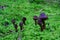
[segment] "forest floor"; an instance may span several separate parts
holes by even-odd
[[[1,0],[3,1],[0,0],[0,4],[1,6],[5,6],[2,10],[0,7],[0,31],[3,31],[5,34],[0,33],[0,40],[16,40],[18,36],[19,33],[20,35],[21,32],[20,31],[19,22],[21,21],[22,17],[26,17],[27,18],[26,25],[24,25],[24,31],[22,31],[22,36],[22,40],[41,40],[39,39],[46,40],[60,40],[60,9],[57,4],[51,4],[53,5],[45,4],[39,4],[33,3],[29,3],[29,1],[25,0],[20,1],[22,0],[14,0],[16,1],[10,0]],[[41,33],[39,25],[35,25],[34,23],[33,16],[35,15],[39,16],[42,11],[45,12],[46,16],[47,14],[49,19],[47,20],[46,21],[46,29],[42,32]],[[16,20],[17,25],[18,23],[18,32],[15,32],[15,30],[12,23],[11,22],[11,21],[14,17]],[[6,21],[10,22],[9,23],[9,25],[7,26],[5,26],[2,24]],[[6,32],[10,32],[8,31],[11,30],[14,32],[8,33]],[[49,22],[49,26],[48,24]]]

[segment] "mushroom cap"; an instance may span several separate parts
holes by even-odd
[[[16,20],[14,19],[13,19],[12,19],[11,23],[12,22],[14,25]]]
[[[26,17],[23,17],[22,20],[25,21],[26,21]]]
[[[33,19],[36,20],[39,18],[36,16],[34,16]]]
[[[23,26],[23,22],[20,22],[19,25],[21,28]]]
[[[49,19],[48,18],[45,13],[41,13],[39,17],[39,19],[45,20]]]

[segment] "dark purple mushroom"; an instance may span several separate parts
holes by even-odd
[[[39,17],[39,19],[43,20],[43,21],[48,19],[48,18],[45,13],[41,13]]]
[[[26,21],[26,17],[23,17],[22,20],[24,24],[26,24],[25,21]]]
[[[18,32],[17,27],[18,29],[18,25],[16,24],[14,24],[15,31]]]
[[[15,24],[16,20],[14,19],[13,18],[11,22],[14,24]]]
[[[20,30],[24,29],[23,28],[23,22],[20,22],[19,25],[20,26]]]
[[[38,19],[38,24],[39,24],[41,28],[41,32],[42,31],[45,29],[46,25],[45,24],[45,20],[49,19],[48,18],[45,14],[46,13],[41,13]]]
[[[38,17],[36,16],[34,16],[33,19],[35,22],[35,26],[37,23]]]

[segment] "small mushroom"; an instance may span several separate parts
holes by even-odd
[[[35,22],[35,26],[37,23],[38,17],[36,16],[34,16],[33,19]]]
[[[26,24],[25,21],[26,21],[26,17],[23,17],[22,20],[24,24]]]
[[[16,24],[14,24],[15,31],[18,32],[17,27],[18,29],[18,25]]]
[[[16,20],[14,19],[13,18],[11,22],[14,24],[15,24]]]
[[[39,24],[41,28],[41,32],[42,31],[45,29],[46,25],[45,24],[45,20],[49,19],[48,18],[45,13],[41,13],[38,19],[38,24]]]
[[[23,30],[23,22],[20,22],[19,25],[20,26],[20,30]]]

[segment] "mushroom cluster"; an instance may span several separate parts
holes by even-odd
[[[45,13],[41,13],[39,16],[39,17],[35,15],[34,17],[33,15],[33,20],[35,21],[35,25],[37,25],[37,24],[41,27],[41,31],[43,31],[46,27],[45,20],[49,19],[48,18],[48,17]],[[25,23],[27,19],[25,18],[27,17],[23,17],[21,22],[19,24],[21,32],[23,29],[23,25],[26,25],[26,23]],[[17,30],[18,26],[16,23],[16,20],[14,19],[13,18],[12,22],[16,30],[16,32],[19,31]]]
[[[26,17],[23,17],[21,22],[19,24],[21,32],[23,29],[23,25],[27,24],[25,23],[26,19]],[[16,24],[16,20],[15,19],[11,19],[13,20],[11,21],[14,26],[16,32],[18,32],[18,25]]]
[[[46,27],[45,20],[49,19],[48,18],[48,17],[45,13],[41,13],[39,16],[39,17],[35,15],[34,17],[33,15],[33,20],[35,21],[35,25],[37,25],[37,24],[41,27],[41,31],[43,31]],[[23,26],[27,24],[25,23],[27,19],[25,18],[27,17],[23,17],[21,22],[19,24],[21,32],[22,31],[24,27]],[[18,32],[18,24],[17,26],[16,22],[15,18],[11,20],[12,23],[14,27],[16,32]],[[9,25],[9,23],[7,22],[5,22],[5,26]]]
[[[47,15],[45,13],[41,13],[39,17],[35,16],[34,15],[35,24],[36,24],[39,23],[37,24],[41,27],[41,31],[42,31],[46,28],[45,21],[46,20],[48,19]],[[38,20],[37,22],[35,21]]]

